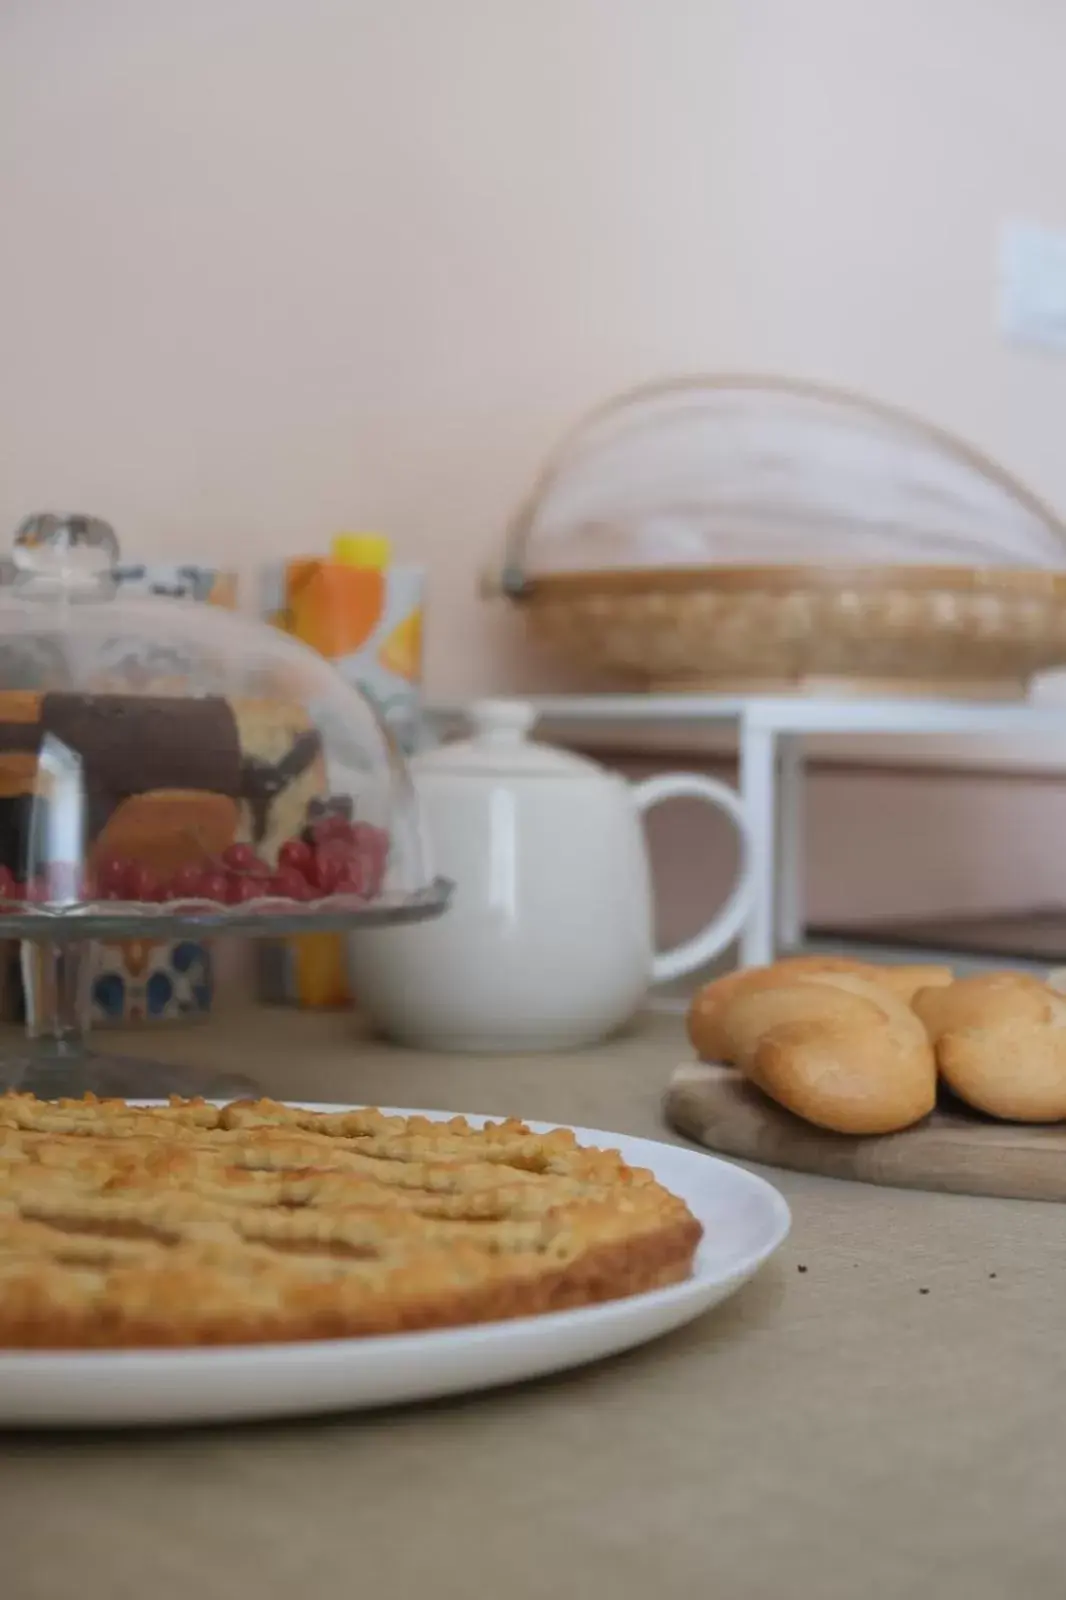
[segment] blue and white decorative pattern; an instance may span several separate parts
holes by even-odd
[[[212,956],[208,946],[191,941],[167,943],[133,940],[94,944],[92,994],[92,1018],[94,1025],[111,1026],[133,1023],[147,1024],[196,1020],[210,1011],[213,992]]]

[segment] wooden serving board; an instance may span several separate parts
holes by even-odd
[[[987,1121],[955,1104],[940,1108],[916,1127],[888,1136],[860,1138],[830,1133],[805,1123],[767,1098],[729,1067],[690,1062],[676,1069],[663,1102],[668,1122],[678,1131],[716,1153],[835,1178],[891,1186],[1011,1198],[1066,1201],[1066,1125],[1026,1126]]]

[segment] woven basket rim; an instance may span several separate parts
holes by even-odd
[[[823,591],[844,588],[873,592],[893,591],[915,593],[938,591],[979,594],[1004,598],[1040,598],[1066,601],[1066,571],[998,567],[834,565],[782,566],[768,564],[740,566],[658,567],[563,572],[530,576],[526,590],[508,597],[518,604],[536,603],[538,599],[571,599],[593,595],[716,592],[756,592],[781,595],[805,590]]]

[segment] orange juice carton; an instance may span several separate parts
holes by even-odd
[[[310,645],[333,662],[344,677],[370,697],[403,751],[411,752],[417,736],[421,689],[424,573],[421,568],[392,565],[389,541],[379,535],[348,533],[335,537],[329,557],[300,557],[269,568],[264,579],[265,612],[276,625]]]
[[[348,533],[335,537],[328,557],[300,557],[268,567],[263,576],[263,606],[269,621],[328,657],[347,680],[369,697],[402,751],[413,751],[417,739],[421,688],[424,573],[420,568],[392,565],[389,541],[379,535]],[[314,1009],[352,1004],[347,967],[347,942],[341,934],[309,934],[289,939],[256,941],[259,998]]]

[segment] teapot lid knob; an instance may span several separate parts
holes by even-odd
[[[468,714],[472,732],[477,742],[498,747],[502,745],[512,746],[523,742],[531,732],[538,718],[537,709],[529,702],[505,699],[486,699],[475,702],[470,708]]]
[[[538,708],[526,701],[497,698],[477,701],[467,707],[465,716],[470,736],[426,750],[412,758],[411,768],[418,780],[448,779],[487,780],[496,785],[532,778],[574,779],[603,774],[600,768],[586,757],[536,741],[529,736],[538,719]]]

